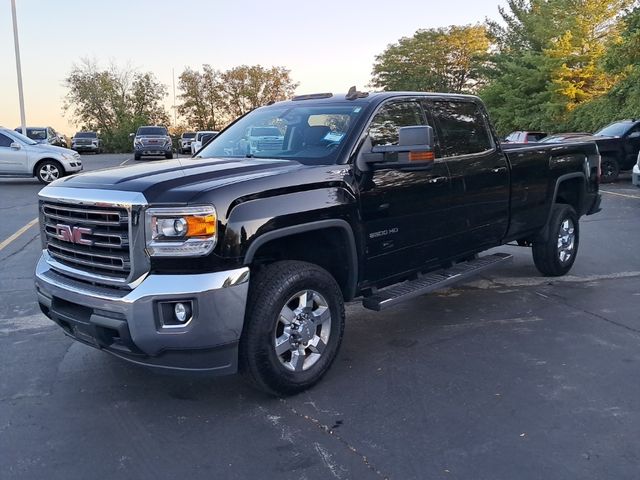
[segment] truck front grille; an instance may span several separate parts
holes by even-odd
[[[46,247],[51,257],[61,264],[83,272],[122,281],[128,279],[131,273],[130,222],[128,210],[120,207],[71,205],[46,201],[41,204],[43,231],[46,236]]]

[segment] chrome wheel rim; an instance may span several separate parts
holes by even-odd
[[[557,247],[559,260],[563,263],[567,262],[573,257],[575,246],[575,227],[573,221],[567,217],[561,224],[559,229]]]
[[[48,183],[53,181],[59,178],[59,174],[60,174],[59,170],[55,165],[51,164],[44,164],[40,169],[40,178],[44,181]]]
[[[283,366],[288,370],[295,372],[306,371],[319,361],[327,347],[331,331],[331,312],[327,301],[321,294],[313,290],[304,290],[292,296],[285,304],[278,317],[274,334],[273,343],[277,357]]]

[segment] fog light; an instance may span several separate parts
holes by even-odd
[[[189,319],[191,314],[189,306],[182,303],[176,303],[174,307],[174,314],[176,318],[179,322],[183,323]]]

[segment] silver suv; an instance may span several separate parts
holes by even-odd
[[[0,127],[0,177],[37,177],[41,183],[48,184],[66,175],[82,171],[82,162],[78,153],[68,149],[52,145],[40,144],[16,131]]]

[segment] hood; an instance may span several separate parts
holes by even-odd
[[[188,158],[173,160],[148,162],[127,166],[89,172],[71,177],[65,177],[56,182],[57,186],[92,189],[133,191],[143,193],[149,203],[187,203],[196,195],[222,186],[270,176],[280,175],[296,170],[308,168],[295,161],[271,159],[195,159]]]
[[[76,151],[62,147],[46,144],[41,144],[39,143],[35,145],[28,145],[28,148],[31,148],[40,151],[55,152],[53,153],[61,154],[65,153],[76,156]]]

